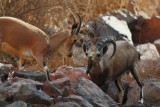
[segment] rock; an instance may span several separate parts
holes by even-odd
[[[0,101],[0,107],[6,107],[8,104],[8,102],[4,101]]]
[[[144,87],[145,91],[145,94],[144,92],[145,99],[144,99],[147,103],[147,105],[156,106],[160,106],[160,96],[157,95],[160,93],[160,81],[155,82],[157,81],[153,82],[155,81],[150,82],[152,83],[148,82],[145,84],[145,89]]]
[[[56,87],[59,87],[57,88],[62,89],[66,86],[70,86],[71,84],[70,83],[70,79],[66,77],[66,78],[57,79],[51,82],[51,83],[56,85]]]
[[[114,101],[117,101],[118,99],[118,90],[114,82],[111,82],[108,87],[107,93],[106,91],[105,93],[111,97]]]
[[[52,107],[83,107],[81,106],[75,102],[61,102],[56,104],[53,106],[49,106]]]
[[[155,39],[154,44],[160,44],[160,39],[156,40]]]
[[[0,77],[2,82],[6,81],[8,77],[10,70],[10,68],[4,64],[0,63]]]
[[[52,83],[46,82],[45,82],[43,87],[43,91],[48,95],[54,98],[58,98],[57,97],[62,95],[62,90],[58,89],[55,84],[51,82]]]
[[[30,104],[23,101],[16,101],[12,103],[7,105],[6,107],[47,107],[49,106],[38,104]],[[0,107],[4,107],[5,106],[0,106]]]
[[[32,85],[26,84],[27,85],[22,85],[19,90],[18,93],[17,91],[13,97],[13,100],[18,101],[16,100],[21,100],[27,102],[25,103],[37,104],[41,104],[48,105],[48,106],[52,104],[53,102],[50,98],[50,97],[45,94],[42,90],[38,90],[34,87]]]
[[[38,89],[42,89],[43,87],[43,83],[36,81],[35,81],[31,79],[27,79],[15,77],[16,78],[13,78],[10,80],[12,85],[21,84],[30,84],[34,86]]]
[[[64,78],[66,77],[64,73],[62,72],[55,72],[57,73],[52,73],[50,74],[50,78],[52,81],[57,79]]]
[[[27,103],[26,103],[22,101],[15,101],[17,102],[13,102],[13,103],[6,106],[7,107],[27,107]]]
[[[48,106],[41,104],[27,104],[27,107],[48,107]],[[50,107],[50,106],[49,105],[49,107]]]
[[[38,84],[38,88],[41,89],[40,86],[41,88],[43,84],[38,82],[39,81],[36,81],[28,79],[17,78],[13,78],[13,79],[7,81],[1,85],[0,86],[0,96],[1,94],[3,99],[0,99],[3,101],[4,100],[8,102],[11,102],[19,100],[25,101],[26,103],[37,104],[41,104],[48,105],[52,104],[52,101],[49,96],[45,94],[42,90],[38,90],[37,87]]]
[[[160,42],[159,44],[155,44],[156,47],[160,55]]]
[[[83,97],[84,98],[91,104],[95,107],[114,107],[118,106],[116,102],[113,100],[106,94],[95,84],[91,81],[87,79],[82,77],[83,78],[80,78],[76,81],[78,82],[73,85],[75,85],[74,89],[76,90],[76,94]]]
[[[146,44],[144,44],[136,46],[137,51],[140,52],[141,56],[141,59],[144,60],[150,60],[148,59],[156,60],[159,56],[159,54],[154,44],[148,43]]]
[[[43,88],[44,92],[48,94],[50,96],[54,98],[58,98],[56,97],[61,96],[63,95],[61,94],[66,95],[74,94],[75,93],[73,89],[70,88],[71,85],[70,80],[69,78],[59,78],[61,79],[57,79],[49,83],[47,82],[45,82]]]
[[[75,95],[76,93],[76,91],[72,88],[67,86],[64,88],[63,95],[64,96]]]
[[[54,98],[58,98],[60,96],[65,96],[73,94],[75,94],[75,90],[71,88],[71,86],[70,79],[68,78],[59,78],[61,79],[57,79],[49,83],[46,81],[44,84],[43,88],[44,92],[48,94],[50,96]]]
[[[70,81],[72,81],[76,80],[81,77],[86,77],[84,78],[90,79],[90,77],[86,74],[86,70],[82,68],[74,68],[70,66],[62,66],[58,67],[56,71],[50,75],[51,79],[51,80],[55,80],[55,79],[67,77],[68,78],[69,76]]]
[[[74,46],[73,49],[73,57],[72,55],[74,65],[80,66],[84,66],[87,65],[87,61],[86,54],[84,52],[82,47],[78,47]]]
[[[144,81],[144,101],[146,105],[150,107],[155,106],[155,107],[160,106],[160,95],[159,97],[160,89],[160,84],[159,80],[154,80],[156,79],[152,80],[148,79]],[[128,99],[126,104],[125,104],[127,107],[133,105],[137,105],[139,100],[140,89],[137,84],[136,81],[134,81],[131,83],[131,87],[135,87],[130,90],[132,91],[129,91],[128,95]]]
[[[63,100],[64,102],[73,101],[80,105],[82,107],[94,107],[94,106],[90,104],[87,100],[80,96],[74,95],[70,95],[70,96],[63,98]]]
[[[46,75],[41,71],[36,72],[34,71],[28,71],[20,70],[15,72],[14,71],[13,77],[17,77],[31,79],[37,81],[43,82],[46,81]]]

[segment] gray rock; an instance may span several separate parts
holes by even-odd
[[[87,100],[80,96],[74,95],[70,95],[70,96],[63,98],[63,100],[64,102],[73,101],[80,105],[82,107],[95,107],[87,101]]]
[[[0,78],[2,82],[6,81],[8,77],[10,70],[10,68],[9,67],[4,65],[5,64],[0,63]]]
[[[43,84],[37,81],[32,80],[28,79],[16,78],[14,78],[6,82],[1,85],[0,86],[0,94],[2,99],[0,100],[4,101],[11,102],[9,103],[16,101],[21,100],[27,103],[36,104],[40,104],[49,105],[53,103],[49,96],[45,94],[42,90],[39,90],[37,89],[37,85],[39,89],[40,89],[39,87],[42,87]]]
[[[27,85],[22,85],[19,90],[18,93],[17,91],[13,97],[13,100],[17,101],[15,100],[20,100],[24,101],[28,103],[34,104],[38,104],[51,105],[53,102],[48,95],[47,95],[41,90],[37,90],[33,85],[25,84]]]
[[[8,104],[6,101],[0,101],[0,107],[6,107]]]
[[[46,81],[46,76],[44,72],[40,71],[37,72],[33,71],[28,71],[21,70],[14,72],[13,77],[25,78],[30,79],[37,81],[43,82]]]
[[[160,95],[159,97],[160,89],[160,84],[159,80],[152,80],[148,79],[144,81],[144,101],[147,106],[151,107],[152,106],[156,106],[154,107],[160,106]],[[131,89],[128,94],[128,99],[126,104],[125,104],[127,107],[132,105],[133,106],[138,105],[139,98],[140,92],[139,94],[140,90],[140,89],[137,84],[136,81],[134,81],[131,83],[131,87],[135,87]]]
[[[6,106],[7,107],[27,107],[27,103],[26,103],[22,101],[18,101],[14,102]]]
[[[59,103],[58,103],[53,106],[50,107],[83,107],[79,105],[75,102],[61,102]]]
[[[116,102],[113,100],[106,94],[95,84],[91,81],[87,79],[82,77],[83,78],[78,79],[76,85],[75,83],[75,88],[77,95],[82,96],[84,98],[91,104],[95,107],[114,107],[118,106]]]

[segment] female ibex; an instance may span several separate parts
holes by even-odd
[[[19,57],[19,61],[18,68],[21,69],[25,62],[25,60],[31,60],[35,59],[38,64],[46,73],[47,80],[51,80],[49,79],[49,75],[48,68],[43,61],[43,55],[50,51],[56,51],[58,47],[59,48],[61,44],[65,43],[65,47],[66,51],[65,51],[68,56],[71,56],[72,52],[71,52],[73,44],[75,43],[78,38],[79,37],[74,35],[77,35],[80,29],[81,25],[81,19],[79,16],[79,24],[75,23],[73,24],[71,32],[70,30],[65,30],[59,33],[52,36],[47,36],[43,31],[36,27],[30,24],[16,18],[10,17],[0,17],[0,36],[1,50],[7,52],[11,54]]]
[[[91,42],[92,44],[88,50],[86,51],[84,47],[84,51],[87,53],[88,59],[88,68],[87,72],[91,77],[94,83],[95,83],[105,91],[107,90],[108,85],[111,81],[115,81],[115,83],[118,89],[119,93],[119,103],[122,104],[124,95],[124,93],[121,81],[121,76],[126,73],[126,72],[131,71],[131,73],[137,82],[140,88],[141,88],[140,97],[140,101],[142,104],[144,103],[143,98],[143,82],[142,82],[138,73],[138,72],[140,69],[139,60],[140,56],[138,52],[136,50],[133,45],[126,41],[114,41],[111,39],[107,37],[106,38],[102,38],[98,41]],[[114,45],[109,45],[112,44]]]

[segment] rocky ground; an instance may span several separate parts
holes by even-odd
[[[51,82],[46,82],[45,74],[41,71],[33,72],[35,71],[17,71],[13,73],[9,66],[4,64],[0,64],[1,65],[0,70],[0,75],[1,79],[0,84],[0,107],[118,107],[117,100],[118,92],[113,82],[109,88],[107,94],[102,91],[99,87],[92,82],[89,76],[85,72],[87,68],[83,67],[61,66],[51,72],[50,73]],[[142,59],[141,63],[144,70],[140,73],[143,78],[144,84],[145,84],[144,89],[144,99],[146,107],[152,107],[152,106],[156,107],[160,106],[160,95],[159,97],[160,89],[160,68],[159,70],[160,61],[159,54],[155,54],[151,54],[149,49],[142,51],[143,45],[140,49],[142,53],[141,58]],[[135,81],[129,76],[124,76],[126,86],[128,86],[127,101],[124,105],[124,107],[142,107],[138,102],[139,98],[139,88]],[[147,44],[148,47],[153,44]]]

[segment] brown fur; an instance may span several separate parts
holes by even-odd
[[[43,31],[36,27],[30,24],[16,18],[10,17],[0,17],[0,34],[1,50],[7,52],[11,54],[19,57],[19,68],[20,70],[23,63],[24,63],[27,58],[27,60],[31,60],[35,59],[38,64],[41,68],[44,66],[43,61],[43,55],[47,53],[49,51],[56,51],[61,45],[61,44],[65,43],[65,47],[66,51],[64,52],[68,55],[71,55],[72,52],[71,51],[72,47],[76,40],[77,40],[78,36],[71,35],[71,31],[67,30],[65,30],[59,33],[52,36],[47,36]]]
[[[97,54],[95,46],[92,46],[92,48],[88,50],[88,59],[90,59],[92,63],[92,68],[90,68],[90,70],[89,74],[94,82],[105,91],[107,90],[108,86],[109,83],[113,81],[117,84],[117,88],[119,89],[119,103],[122,104],[123,100],[124,93],[121,82],[121,76],[127,72],[127,71],[131,71],[131,72],[135,77],[136,80],[138,84],[142,89],[143,85],[143,84],[138,74],[139,68],[137,68],[139,64],[139,55],[135,48],[129,43],[125,41],[117,41],[116,44],[117,49],[113,57],[109,60],[110,56],[112,55],[113,51],[114,50],[112,45],[110,46],[109,46],[108,50],[102,57],[98,57]]]

